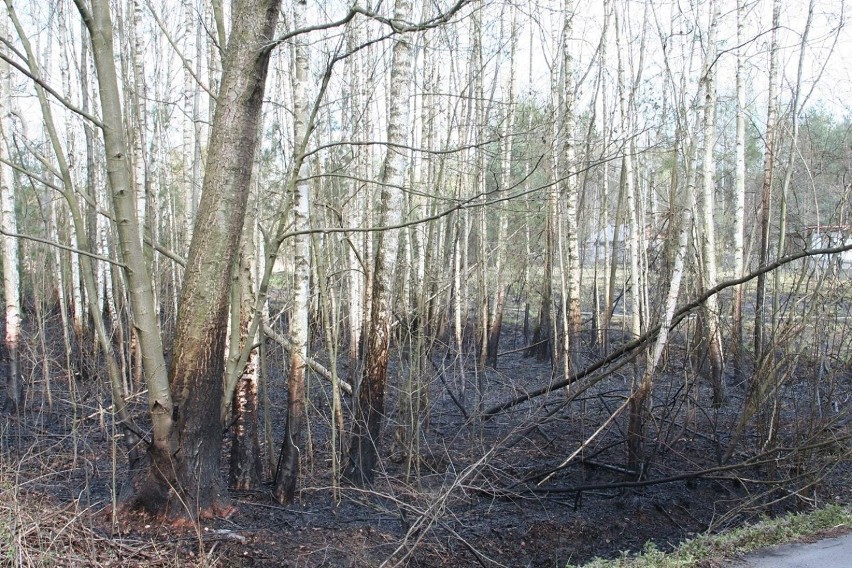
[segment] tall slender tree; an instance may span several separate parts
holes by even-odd
[[[6,380],[6,399],[4,406],[6,411],[17,412],[23,397],[19,366],[19,343],[21,335],[20,283],[18,253],[18,242],[15,236],[18,232],[15,202],[15,193],[14,173],[9,163],[12,132],[11,127],[11,84],[10,65],[5,59],[0,64],[0,163],[0,221],[2,249],[3,283],[5,327],[5,345],[8,355],[8,366]],[[5,42],[8,37],[8,20],[4,16],[0,21],[0,38]]]
[[[702,194],[703,222],[701,236],[703,287],[709,289],[715,287],[718,279],[717,274],[715,224],[715,173],[714,150],[716,139],[715,127],[716,105],[715,80],[716,70],[716,35],[720,16],[718,3],[714,0],[709,3],[709,22],[703,76],[704,91],[703,134],[704,141],[702,170],[703,174]],[[718,299],[714,294],[703,304],[703,317],[706,331],[713,397],[713,406],[717,408],[721,406],[724,397],[722,376],[724,362],[719,315]]]
[[[349,463],[343,475],[354,484],[364,486],[372,483],[378,458],[378,444],[384,412],[384,401],[389,354],[393,273],[397,254],[398,229],[383,229],[375,236],[371,317],[365,349],[365,359],[355,407],[353,431],[349,453]],[[412,76],[412,49],[409,36],[399,34],[394,41],[391,68],[387,123],[387,147],[379,179],[380,187],[377,220],[380,228],[398,225],[402,218],[402,188],[405,184],[406,155],[403,150],[407,141],[406,123],[408,118],[410,85]],[[392,20],[401,24],[410,20],[412,12],[412,0],[396,0]]]
[[[773,0],[771,41],[769,53],[769,84],[764,156],[763,178],[760,196],[760,237],[758,257],[758,265],[763,266],[769,261],[770,229],[775,153],[777,110],[777,84],[779,61],[779,44],[778,37],[780,24],[781,0]],[[757,277],[756,288],[754,334],[754,352],[757,360],[764,354],[765,345],[766,293],[766,274],[762,273]]]
[[[308,160],[299,158],[300,171],[294,188],[292,203],[293,229],[298,233],[294,238],[293,300],[290,321],[290,334],[292,341],[288,382],[288,409],[285,436],[275,482],[274,495],[279,502],[288,503],[294,499],[303,442],[303,431],[305,416],[305,372],[308,353],[310,298],[311,236],[307,231],[310,225],[310,194]],[[306,37],[297,37],[294,49],[295,65],[295,76],[293,80],[295,119],[295,141],[303,141],[308,135],[308,109],[307,90],[309,81],[308,68],[308,48]],[[295,0],[293,23],[298,28],[305,23],[306,0]]]
[[[734,234],[734,278],[742,277],[745,269],[744,248],[745,220],[745,95],[743,55],[743,33],[745,13],[745,0],[737,0],[736,23],[736,117],[735,166],[735,198],[734,213],[735,217]],[[734,292],[732,327],[732,350],[734,371],[739,374],[741,370],[742,354],[744,346],[743,337],[743,285],[737,285]]]

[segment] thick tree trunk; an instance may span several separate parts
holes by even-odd
[[[263,470],[259,439],[259,363],[257,349],[251,355],[238,381],[233,402],[234,423],[233,428],[229,478],[229,487],[240,490],[255,490],[260,488]]]
[[[222,435],[220,415],[229,291],[234,258],[243,225],[269,58],[269,46],[278,18],[280,0],[246,0],[234,6],[232,35],[225,51],[222,85],[215,112],[202,195],[196,226],[205,228],[194,235],[187,261],[170,371],[166,378],[163,352],[155,309],[152,282],[146,268],[136,216],[115,66],[109,3],[104,0],[94,0],[90,11],[82,0],[74,0],[91,35],[100,88],[109,177],[135,322],[140,337],[154,432],[146,464],[132,469],[130,482],[123,493],[125,506],[179,519],[224,514],[231,511],[219,465]]]

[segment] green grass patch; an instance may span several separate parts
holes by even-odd
[[[852,527],[852,506],[831,505],[808,513],[792,514],[772,519],[765,519],[755,524],[714,535],[702,535],[682,543],[672,552],[663,552],[652,542],[647,543],[642,552],[634,555],[626,553],[619,558],[610,560],[596,559],[582,566],[586,568],[686,568],[713,565],[721,560],[734,558],[761,548],[795,541],[841,527]],[[576,565],[568,564],[568,568]]]

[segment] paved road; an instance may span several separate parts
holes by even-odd
[[[852,568],[852,533],[837,537],[823,540],[812,543],[789,544],[762,550],[745,556],[736,566],[752,568]]]

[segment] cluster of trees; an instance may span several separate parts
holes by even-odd
[[[60,313],[68,376],[80,371],[85,352],[96,345],[130,462],[123,503],[173,517],[226,514],[231,508],[219,464],[224,428],[232,435],[230,486],[256,488],[263,477],[259,394],[266,339],[277,341],[290,353],[286,426],[280,456],[273,454],[276,498],[285,503],[296,496],[305,425],[305,374],[310,369],[332,383],[332,473],[357,485],[369,485],[377,465],[387,383],[399,385],[404,439],[414,449],[429,408],[425,392],[435,350],[454,352],[458,404],[476,422],[500,410],[486,408],[488,368],[497,368],[503,318],[511,297],[522,298],[535,319],[527,353],[550,362],[562,385],[573,384],[626,345],[643,349],[628,400],[628,465],[642,469],[648,398],[673,325],[682,319],[684,298],[697,298],[713,406],[724,405],[726,365],[740,372],[771,355],[782,284],[777,271],[758,270],[754,288],[736,284],[730,304],[719,303],[721,275],[739,279],[811,244],[810,234],[848,230],[849,122],[817,104],[843,23],[842,7],[829,14],[782,0],[605,1],[601,6],[575,5],[574,0],[410,2],[349,5],[301,0],[82,0],[50,2],[7,0],[0,24],[0,170],[9,411],[17,411],[24,395],[19,348],[22,330],[44,325],[44,311]],[[144,390],[149,412],[137,417],[126,402]],[[325,366],[309,352],[313,334],[324,345]],[[269,313],[282,302],[287,316],[283,333]],[[389,375],[389,361],[394,348],[406,351],[404,361]],[[338,359],[347,361],[348,377],[338,372]],[[344,395],[352,395],[352,412],[345,412]]]

